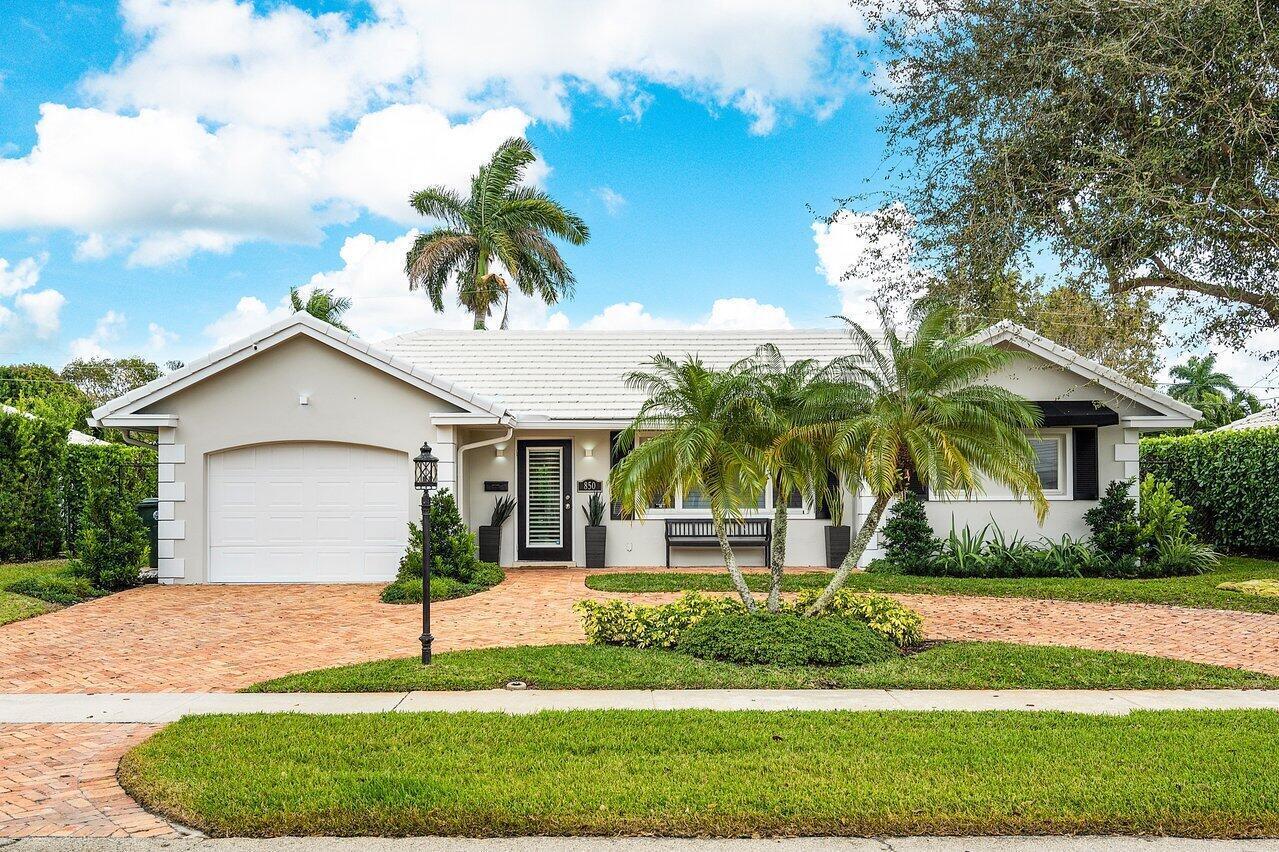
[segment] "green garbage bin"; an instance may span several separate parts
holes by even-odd
[[[147,528],[150,546],[149,566],[152,571],[158,570],[158,498],[147,498],[136,504],[136,510],[143,523]]]

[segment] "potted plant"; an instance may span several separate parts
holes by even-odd
[[[834,486],[825,497],[832,523],[824,528],[827,567],[833,569],[838,568],[848,553],[851,543],[851,528],[843,523],[844,517],[844,506],[842,486],[837,481]]]
[[[605,556],[607,528],[603,524],[606,509],[606,505],[600,493],[592,493],[583,509],[587,519],[587,525],[585,529],[585,568],[605,568]]]
[[[479,527],[478,536],[479,561],[497,564],[500,563],[502,528],[512,515],[516,505],[515,499],[510,496],[500,496],[495,500],[489,525],[483,525]]]

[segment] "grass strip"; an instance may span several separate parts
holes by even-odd
[[[849,578],[848,589],[910,594],[966,595],[1067,600],[1093,602],[1146,603],[1279,614],[1279,598],[1247,595],[1217,588],[1218,584],[1256,579],[1279,579],[1279,562],[1245,558],[1225,558],[1217,570],[1197,576],[1134,580],[1087,578],[1035,578],[1001,579],[921,577],[858,572]],[[593,590],[615,592],[733,591],[728,576],[723,570],[700,573],[670,572],[611,572],[588,575],[585,585]],[[787,574],[783,587],[788,591],[824,586],[831,575],[825,572]],[[757,591],[766,590],[768,579],[764,574],[748,575],[748,584]]]
[[[539,689],[831,688],[1008,689],[1012,688],[1095,689],[1128,688],[1159,689],[1279,687],[1279,679],[1253,672],[1133,654],[1000,643],[953,642],[936,645],[917,653],[866,666],[790,668],[737,665],[695,658],[678,652],[591,645],[526,646],[451,652],[437,655],[432,666],[424,667],[417,658],[391,659],[295,674],[256,685],[247,692],[370,692],[423,690],[470,690],[499,688],[516,679]]]
[[[1215,837],[1279,835],[1278,716],[1272,711],[1139,712],[1123,717],[1021,712],[852,713],[848,712],[571,711],[522,716],[474,713],[386,714],[336,716],[270,715],[186,717],[125,755],[119,777],[127,791],[149,809],[215,836],[469,835],[474,836],[655,834],[676,836],[1110,833]]]

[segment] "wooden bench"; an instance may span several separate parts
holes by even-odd
[[[666,567],[671,567],[671,547],[719,547],[719,541],[715,534],[712,518],[668,518],[665,522]],[[771,566],[772,518],[748,518],[725,521],[727,537],[730,545],[763,548],[765,567]]]

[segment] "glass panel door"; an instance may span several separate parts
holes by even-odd
[[[527,477],[526,509],[527,513],[526,545],[531,548],[559,548],[563,545],[562,468],[562,450],[558,447],[529,447],[527,453],[526,469]]]

